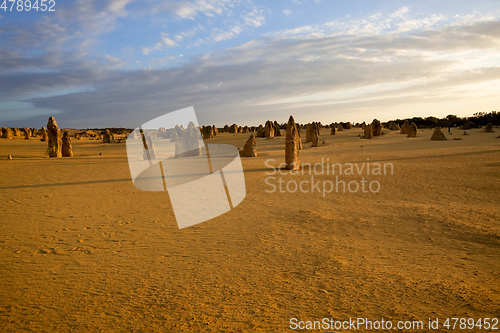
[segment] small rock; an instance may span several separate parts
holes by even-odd
[[[265,124],[264,131],[266,139],[269,139],[274,138],[275,134],[275,129],[274,125],[271,121],[267,120]]]
[[[252,133],[250,137],[248,140],[245,144],[243,149],[241,152],[241,156],[244,157],[255,157],[257,156],[256,145],[256,140],[253,134]]]
[[[417,127],[415,123],[413,122],[409,125],[407,137],[416,137],[417,135]]]
[[[432,136],[431,135],[431,140],[438,141],[442,141],[447,140],[444,134],[439,127],[437,127],[434,132]]]
[[[373,134],[374,135],[373,131],[373,123],[374,123],[379,120],[377,120],[375,119],[372,123],[372,124],[366,125],[365,124],[364,131],[364,136],[360,138],[365,139],[372,139]],[[378,124],[380,127],[380,122]]]
[[[409,130],[409,128],[410,124],[409,124],[408,120],[405,120],[403,124],[401,125],[400,130],[400,134],[408,134]]]
[[[380,136],[382,133],[382,128],[380,120],[374,119],[371,124],[372,135],[375,136]],[[371,137],[365,137],[367,139],[371,139]],[[365,136],[367,135],[366,130],[365,132]]]

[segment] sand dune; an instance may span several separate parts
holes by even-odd
[[[461,140],[463,131],[453,130],[447,141],[430,141],[433,130],[419,130],[416,139],[385,129],[385,135],[369,140],[361,140],[362,130],[354,127],[331,136],[329,129],[322,129],[318,149],[306,144],[300,152],[301,163],[334,163],[391,162],[395,168],[392,175],[370,176],[381,184],[378,193],[269,193],[266,183],[270,165],[277,166],[284,161],[284,136],[269,140],[257,138],[258,157],[242,158],[248,195],[241,204],[222,216],[186,229],[178,229],[167,193],[143,192],[134,188],[128,168],[125,145],[73,139],[74,158],[49,159],[46,155],[47,144],[33,139],[0,140],[0,331],[5,332],[23,331],[50,332],[59,331],[176,332],[289,332],[290,319],[319,320],[326,317],[342,320],[359,317],[375,320],[423,320],[452,317],[479,318],[500,317],[500,140],[492,133],[473,130]],[[243,146],[250,134],[219,133],[211,142]],[[285,181],[308,181],[312,176],[307,173],[296,175],[275,175]],[[320,181],[332,179],[332,175],[314,175]],[[344,180],[359,180],[358,176],[344,175]]]

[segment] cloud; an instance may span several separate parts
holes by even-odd
[[[99,68],[107,68],[102,62],[110,63],[110,59],[105,56],[100,61],[93,58],[90,62],[88,58],[97,43],[101,34],[110,32],[116,29],[116,21],[128,15],[125,7],[133,0],[109,0],[104,2],[95,0],[78,0],[71,4],[58,4],[57,11],[50,15],[44,15],[42,19],[20,23],[15,21],[4,24],[0,36],[0,74],[9,75],[19,72],[21,81],[29,72],[47,74],[51,74],[65,72],[67,68],[76,67],[84,67],[88,62],[99,63]],[[78,61],[82,62],[75,66]]]
[[[292,37],[302,35],[306,35],[310,34],[315,31],[321,31],[322,33],[322,30],[318,30],[317,28],[307,25],[309,26],[303,26],[291,29],[282,30],[271,34],[269,35],[280,36],[288,36]]]
[[[353,121],[369,118],[378,111],[404,109],[430,103],[440,105],[446,100],[460,100],[469,107],[466,98],[490,100],[497,95],[494,91],[474,88],[478,83],[490,81],[492,85],[500,80],[498,62],[491,62],[500,47],[500,35],[490,36],[483,34],[496,29],[499,22],[495,21],[467,27],[445,26],[438,30],[421,32],[416,40],[404,33],[386,36],[333,36],[310,39],[276,37],[256,41],[215,54],[198,58],[182,67],[158,70],[144,70],[108,75],[101,73],[88,74],[80,83],[91,82],[100,88],[28,100],[38,108],[61,110],[58,116],[68,126],[90,126],[88,119],[98,119],[103,126],[133,126],[147,118],[193,104],[199,113],[200,122],[221,124],[232,122],[257,124],[270,117],[284,121],[290,113],[297,114],[299,121],[305,121],[305,115],[324,121],[334,121],[342,114]],[[53,85],[55,80],[67,85],[75,84],[68,73],[51,80],[48,74],[32,83]],[[470,35],[465,43],[470,48],[464,49],[464,30]],[[399,112],[387,116],[398,117]],[[427,106],[428,112],[436,112]],[[479,57],[485,57],[484,63]]]
[[[115,12],[123,10],[125,7],[125,6],[134,1],[135,0],[111,0],[109,3],[108,8],[111,12]]]
[[[130,66],[130,63],[116,57],[110,56],[112,55],[105,54],[105,57],[110,65],[115,68],[119,68],[123,67]]]
[[[294,12],[290,9],[286,9],[282,10],[282,13],[286,16],[291,16],[293,13]]]
[[[160,40],[158,41],[154,47],[143,47],[142,49],[142,53],[146,55],[154,51],[158,51],[163,49],[165,47],[175,47],[179,46],[175,41],[169,38],[169,34],[167,33],[163,33],[162,31]],[[179,40],[178,38],[175,39]]]
[[[168,0],[157,3],[153,7],[153,11],[156,16],[155,23],[167,29],[171,29],[172,22],[183,22],[182,25],[188,28],[183,31],[176,31],[170,39],[176,43],[182,42],[183,46],[188,48],[195,47],[202,45],[208,45],[213,42],[219,42],[231,40],[245,31],[251,31],[252,29],[264,26],[266,22],[266,13],[271,12],[255,5],[252,0],[235,1],[225,0],[207,0],[173,1]],[[170,41],[164,41],[162,45],[146,46],[142,47],[142,53],[146,55],[151,53],[156,50],[160,50],[164,46],[179,46]],[[194,24],[189,24],[190,20]],[[160,15],[163,19],[159,19]]]
[[[394,12],[389,15],[389,17],[394,18],[403,18],[405,14],[407,14],[409,11],[407,7],[405,6]]]
[[[372,18],[330,22],[274,32],[240,45],[213,53],[201,55],[178,66],[159,69],[115,71],[128,65],[112,54],[100,59],[82,58],[79,48],[61,53],[48,51],[42,56],[29,57],[12,48],[0,48],[0,99],[25,100],[24,110],[33,104],[31,124],[25,119],[20,125],[41,127],[46,121],[46,110],[56,110],[58,122],[67,127],[122,126],[132,127],[166,112],[194,105],[203,124],[247,123],[257,125],[270,117],[283,122],[293,113],[299,122],[317,120],[325,122],[338,121],[370,121],[375,114],[388,118],[402,117],[402,110],[448,114],[453,105],[453,113],[477,111],[474,102],[498,104],[499,98],[494,90],[500,80],[498,53],[500,49],[500,21],[496,18],[488,20],[481,16],[471,19],[462,17],[437,19],[405,13],[404,19],[381,15]],[[210,30],[210,36],[215,42],[230,39],[240,34],[247,25],[241,22],[227,27]],[[181,40],[164,32],[151,49],[173,47]],[[170,55],[153,59],[159,67],[177,60],[181,55]],[[411,30],[403,29],[397,23],[416,20]],[[44,110],[40,119],[36,110]]]
[[[171,1],[167,0],[155,6],[153,10],[157,12],[171,12],[179,18],[192,20],[200,14],[203,14],[207,16],[211,17],[215,15],[221,15],[230,11],[230,0],[214,0],[210,1],[206,0],[186,1]]]
[[[426,29],[433,26],[440,21],[445,19],[445,17],[440,15],[432,15],[431,17],[418,19],[406,19],[403,21],[396,24],[397,28],[398,26],[398,31],[402,32],[407,31],[414,31],[420,29]]]
[[[294,28],[271,32],[266,35],[271,36],[294,36],[311,37],[339,35],[375,35],[397,33],[415,31],[430,29],[442,25],[455,23],[459,20],[465,20],[465,17],[456,18],[452,22],[444,16],[435,14],[428,16],[421,16],[417,15],[413,17],[406,15],[410,12],[406,6],[394,12],[386,15],[379,13],[373,14],[365,18],[357,18],[345,20],[337,20]],[[468,23],[462,23],[469,24],[472,22],[489,21],[495,18],[491,16],[483,16],[473,15]]]
[[[255,27],[259,27],[265,24],[265,16],[263,15],[264,11],[256,8],[254,8],[254,10],[250,12],[247,12],[242,15],[242,18],[244,22],[247,26]]]
[[[242,29],[240,25],[237,25],[228,30],[222,30],[218,28],[214,29],[211,35],[211,39],[217,42],[228,40],[233,38],[242,32]]]
[[[197,45],[206,44],[213,41],[220,42],[230,40],[238,36],[244,31],[249,28],[256,28],[261,26],[265,24],[264,10],[258,8],[254,6],[251,10],[245,11],[240,15],[241,21],[232,20],[228,20],[228,22],[232,22],[232,25],[228,23],[224,24],[229,28],[223,28],[217,27],[213,28],[209,37],[205,39],[200,38]]]
[[[58,110],[42,108],[33,108],[33,104],[28,102],[0,102],[0,116],[3,121],[17,121],[26,119],[32,117],[54,115],[58,114],[60,112]]]
[[[167,37],[162,35],[162,43],[167,46],[171,47],[176,46],[178,46],[178,44],[171,39]]]

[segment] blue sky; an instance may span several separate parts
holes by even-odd
[[[500,8],[497,1],[328,1],[324,0],[238,1],[216,0],[163,1],[157,0],[94,0],[56,1],[55,12],[0,10],[0,126],[44,126],[49,116],[54,115],[62,127],[134,127],[159,115],[193,105],[201,124],[240,124],[257,125],[269,119],[285,122],[291,113],[299,122],[370,121],[375,117],[382,120],[419,116],[471,115],[475,112],[499,110],[500,62]]]

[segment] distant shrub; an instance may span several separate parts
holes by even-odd
[[[500,112],[494,111],[490,112],[476,112],[470,117],[460,117],[451,114],[443,118],[429,117],[423,118],[419,117],[391,120],[392,121],[398,124],[402,124],[406,119],[409,123],[414,122],[418,128],[452,127],[458,127],[462,129],[478,128],[486,125],[491,122],[495,126],[500,126]]]

